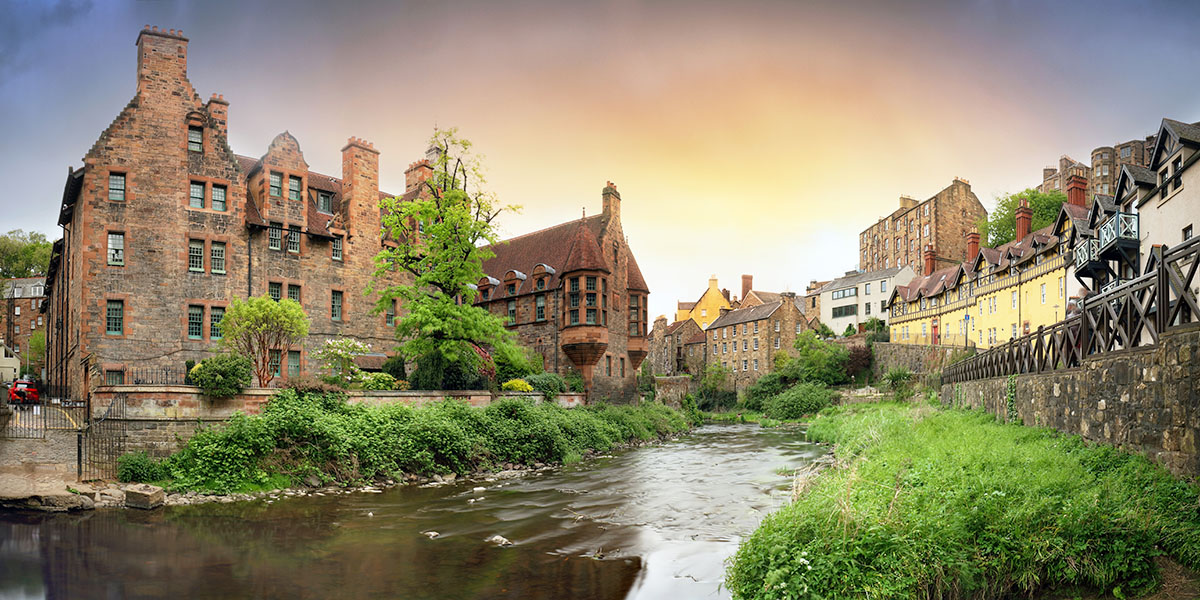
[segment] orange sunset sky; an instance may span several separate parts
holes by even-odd
[[[696,300],[712,273],[737,295],[741,273],[754,274],[756,289],[802,291],[810,279],[830,279],[856,266],[857,233],[894,209],[901,193],[927,199],[957,176],[967,179],[989,210],[997,196],[1040,183],[1041,169],[1065,153],[1087,162],[1092,148],[1152,134],[1162,117],[1200,121],[1196,68],[1200,52],[1194,31],[1200,4],[1160,2],[643,2],[163,2],[0,2],[6,20],[0,27],[0,177],[9,188],[0,200],[0,230],[33,229],[58,238],[55,222],[65,175],[135,92],[135,37],[144,24],[181,29],[189,39],[189,77],[202,98],[220,92],[230,101],[230,142],[235,152],[258,157],[275,134],[288,129],[299,141],[313,170],[340,176],[340,149],[350,135],[366,138],[380,150],[383,189],[403,191],[406,164],[420,157],[434,126],[456,126],[485,156],[490,188],[502,201],[525,207],[500,221],[506,237],[600,211],[600,189],[611,179],[623,195],[623,226],[651,289],[651,315],[673,314],[676,300]]]

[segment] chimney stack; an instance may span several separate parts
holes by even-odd
[[[428,159],[422,159],[415,162],[411,163],[405,172],[406,180],[406,192],[410,192],[419,186],[431,177],[433,170]]]
[[[602,191],[602,214],[606,215],[610,218],[620,219],[620,208],[621,198],[615,184],[610,181],[608,181]]]
[[[138,53],[137,68],[137,94],[168,94],[178,91],[178,87],[187,85],[187,53],[188,39],[182,36],[182,31],[161,29],[147,25],[139,34],[136,43]]]
[[[743,274],[741,277],[742,285],[741,298],[744,300],[752,289],[753,276],[748,274]]]
[[[1015,212],[1015,224],[1016,234],[1015,241],[1020,242],[1031,232],[1032,212],[1028,205],[1027,200],[1022,199],[1020,205]]]
[[[935,269],[936,261],[936,254],[932,245],[927,244],[923,252],[924,258],[924,270],[923,275],[931,275]]]
[[[730,302],[730,291],[726,288],[721,290],[721,293],[724,298],[726,302]]]
[[[349,235],[376,236],[380,230],[378,164],[379,153],[370,142],[352,136],[342,150],[343,161],[342,172],[342,201],[343,215]]]
[[[224,99],[223,95],[214,93],[206,105],[214,129],[220,133],[221,137],[227,139],[227,126],[229,102]]]
[[[965,262],[970,263],[976,258],[979,252],[980,235],[977,228],[973,227],[970,232],[966,235],[967,247],[967,253]]]
[[[1086,192],[1087,180],[1078,174],[1072,174],[1067,181],[1067,193],[1068,203],[1086,208]]]

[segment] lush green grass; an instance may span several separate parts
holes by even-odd
[[[448,400],[418,408],[401,405],[371,407],[347,404],[341,395],[284,390],[275,396],[258,416],[237,415],[223,426],[201,430],[179,451],[161,463],[135,455],[123,457],[124,475],[163,481],[171,488],[224,492],[280,487],[315,475],[324,482],[350,484],[409,473],[428,475],[453,472],[461,474],[502,464],[567,463],[577,461],[590,451],[605,451],[620,443],[659,438],[690,427],[683,414],[660,404],[648,403],[636,407],[604,405],[567,410],[553,403],[536,403],[519,399],[503,399],[483,409]]]
[[[807,430],[812,440],[835,442],[842,467],[822,474],[798,500],[768,517],[751,537],[744,541],[728,569],[727,584],[737,598],[999,598],[1059,586],[1082,586],[1124,597],[1152,590],[1159,578],[1153,558],[1165,553],[1192,569],[1200,566],[1200,507],[1197,487],[1180,481],[1144,458],[1043,429],[1000,424],[982,413],[938,410],[927,405],[854,405],[826,410]]]

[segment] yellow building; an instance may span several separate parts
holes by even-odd
[[[1073,266],[1066,244],[1073,226],[1086,220],[1088,212],[1081,197],[1087,183],[1073,180],[1074,186],[1068,188],[1069,204],[1064,204],[1054,225],[1030,232],[1031,211],[1026,207],[1017,210],[1018,240],[995,248],[978,248],[979,233],[968,234],[968,260],[963,264],[932,271],[932,261],[927,260],[925,275],[915,278],[906,286],[896,286],[889,301],[891,340],[896,343],[971,346],[986,349],[1034,331],[1040,326],[1048,326],[1064,319],[1071,293]]]
[[[726,293],[719,289],[717,277],[711,276],[708,282],[708,288],[696,302],[678,302],[675,321],[694,320],[700,325],[701,329],[705,329],[720,316],[722,308],[727,309],[734,309]]]

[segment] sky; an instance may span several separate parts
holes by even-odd
[[[753,274],[755,290],[803,292],[808,281],[831,279],[857,266],[857,234],[896,208],[901,194],[925,200],[961,176],[990,210],[998,196],[1035,185],[1063,153],[1088,163],[1091,149],[1154,134],[1162,117],[1200,121],[1199,2],[1137,1],[690,1],[254,2],[147,0],[0,1],[0,177],[8,191],[0,196],[0,230],[25,229],[60,237],[56,219],[67,168],[81,166],[82,156],[135,93],[136,36],[144,24],[182,30],[189,39],[189,78],[202,99],[221,92],[230,103],[229,142],[236,153],[260,157],[273,137],[286,129],[298,139],[312,170],[340,177],[340,150],[350,136],[365,138],[380,150],[381,188],[403,192],[405,166],[422,156],[434,127],[457,127],[484,157],[488,190],[523,211],[501,217],[502,234],[511,237],[600,211],[601,189],[612,180],[622,195],[622,225],[649,286],[651,315],[674,315],[675,302],[697,300],[713,274],[737,296],[742,274]]]

